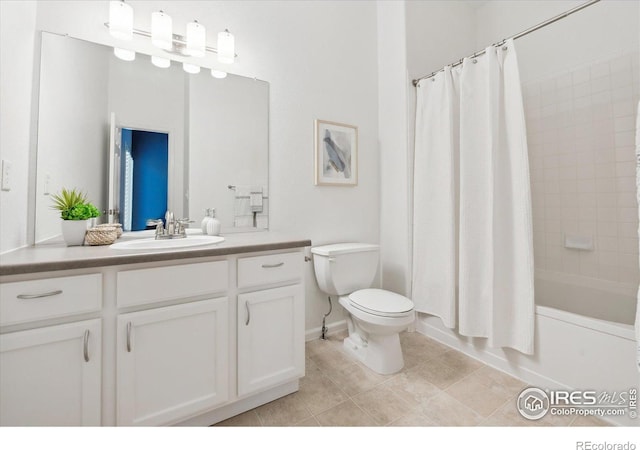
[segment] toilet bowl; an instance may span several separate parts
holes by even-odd
[[[381,374],[390,374],[401,370],[404,365],[399,334],[415,321],[414,303],[406,297],[386,290],[370,288],[377,270],[378,260],[378,246],[373,244],[345,243],[315,247],[311,249],[314,259],[314,269],[320,289],[327,294],[338,296],[339,302],[348,313],[347,323],[349,335],[343,342],[345,351],[374,371]]]
[[[343,344],[345,351],[355,357],[368,367],[380,374],[392,374],[402,369],[404,362],[399,338],[399,334],[415,321],[414,305],[412,301],[405,297],[392,292],[379,289],[363,289],[346,296],[339,297],[339,303],[350,313],[347,322],[350,335],[344,340]],[[373,310],[370,303],[376,303],[377,308]]]

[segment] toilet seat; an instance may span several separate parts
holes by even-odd
[[[410,299],[401,295],[388,291],[380,289],[364,289],[353,292],[348,296],[350,305],[366,313],[384,317],[404,317],[413,314],[414,304]]]

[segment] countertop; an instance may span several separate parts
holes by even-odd
[[[53,271],[161,261],[190,258],[221,256],[234,254],[304,247],[310,246],[312,241],[277,232],[263,231],[259,232],[224,234],[225,240],[219,244],[170,249],[140,250],[115,250],[107,246],[87,246],[67,247],[63,241],[58,240],[19,249],[0,255],[0,276],[24,274]],[[125,233],[120,239],[133,239],[141,237],[133,233],[129,234]]]

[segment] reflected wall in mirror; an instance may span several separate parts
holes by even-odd
[[[207,208],[215,208],[223,232],[248,231],[268,228],[268,128],[269,86],[266,82],[233,75],[215,80],[205,68],[197,75],[186,74],[176,61],[167,70],[152,66],[149,56],[138,54],[135,61],[127,62],[116,59],[111,47],[43,32],[41,57],[35,211],[35,243],[60,235],[60,218],[51,207],[50,195],[63,187],[80,189],[102,210],[114,209],[128,214],[111,217],[112,222],[131,219],[131,230],[140,228],[140,221],[148,215],[157,215],[157,209],[145,210],[139,206],[149,204],[144,198],[135,201],[137,172],[132,167],[146,166],[149,159],[123,150],[122,133],[153,133],[166,136],[166,183],[158,176],[140,176],[147,184],[140,192],[153,192],[156,197],[165,195],[166,206],[178,217],[189,217],[198,227]],[[127,170],[134,178],[127,188]],[[108,215],[103,215],[100,220],[107,221]]]

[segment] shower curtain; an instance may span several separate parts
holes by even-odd
[[[441,317],[446,327],[454,328],[457,320],[460,334],[487,338],[491,347],[511,347],[528,355],[534,351],[534,275],[530,186],[524,114],[516,54],[513,43],[510,39],[500,48],[488,47],[484,55],[466,59],[455,69],[447,68],[430,79],[422,80],[418,86],[414,175],[414,230],[412,291],[416,310]]]

